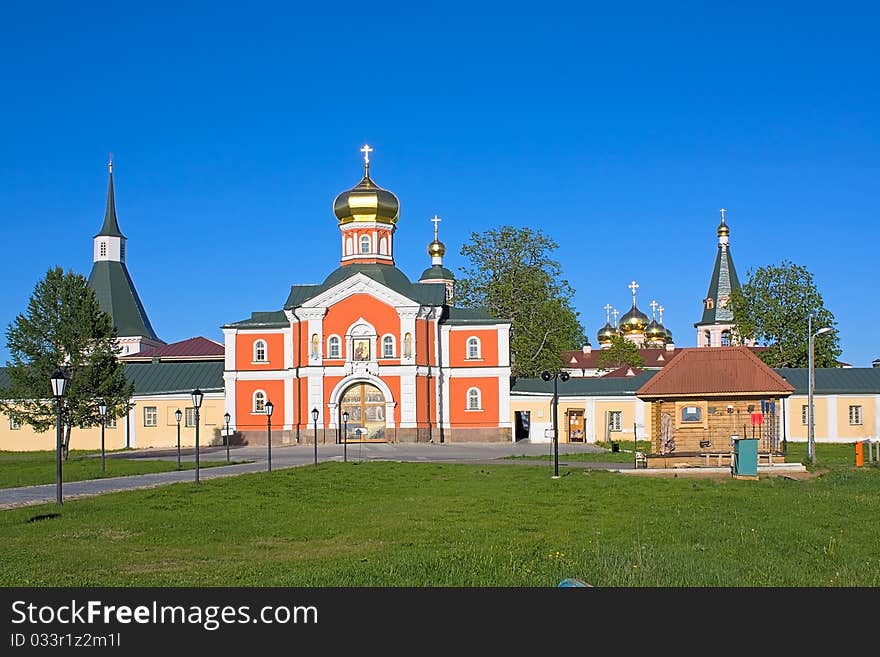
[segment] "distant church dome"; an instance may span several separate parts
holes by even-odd
[[[356,222],[370,223],[375,222],[395,225],[399,218],[400,203],[396,196],[391,192],[380,187],[373,182],[369,173],[369,154],[372,150],[368,145],[363,147],[365,172],[363,179],[354,187],[339,194],[334,201],[333,208],[340,225]]]
[[[647,342],[664,343],[666,342],[667,333],[664,327],[655,320],[651,320],[645,330],[645,337]]]
[[[643,333],[648,325],[650,320],[645,313],[641,312],[634,304],[631,309],[620,318],[619,327],[624,334]]]
[[[437,257],[441,257],[445,255],[446,249],[445,245],[442,242],[435,238],[428,246],[427,251],[432,258]]]
[[[610,344],[613,338],[619,335],[618,330],[611,325],[608,321],[599,331],[597,334],[597,341],[601,344]]]

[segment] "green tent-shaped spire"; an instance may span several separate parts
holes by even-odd
[[[106,209],[104,220],[101,230],[95,237],[101,236],[124,237],[119,228],[116,212],[115,201],[115,195],[112,168],[112,159],[109,164],[109,178]]]

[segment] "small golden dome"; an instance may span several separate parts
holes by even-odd
[[[729,228],[723,219],[717,230],[717,235],[720,237],[725,236],[729,236]]]
[[[666,330],[656,320],[652,320],[645,329],[646,342],[657,342],[662,343],[666,341]]]
[[[440,241],[435,239],[428,246],[427,251],[430,257],[441,257],[446,253],[446,248],[444,244]]]
[[[671,332],[667,327],[665,330],[666,337],[665,335],[665,343],[670,344],[674,343],[673,337]]]
[[[613,327],[610,323],[606,323],[604,327],[597,332],[597,339],[600,344],[607,344],[611,342],[613,338],[619,335],[619,333],[617,329]]]
[[[355,222],[376,222],[394,225],[398,222],[400,205],[396,196],[391,192],[380,187],[373,182],[370,176],[368,154],[373,150],[366,144],[362,150],[365,154],[365,166],[364,177],[355,187],[339,194],[334,201],[333,208],[340,225]]]
[[[631,309],[621,317],[619,324],[620,331],[624,334],[643,333],[649,322],[649,318],[634,305]]]

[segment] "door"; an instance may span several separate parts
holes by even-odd
[[[530,434],[530,411],[515,411],[515,439],[516,441],[528,439]]]
[[[585,433],[584,429],[585,425],[584,410],[571,410],[567,412],[568,423],[568,442],[585,442]]]
[[[348,412],[349,420],[344,430],[347,442],[370,441],[382,442],[386,440],[385,400],[382,392],[376,387],[368,383],[356,383],[345,391],[340,403],[340,413]]]

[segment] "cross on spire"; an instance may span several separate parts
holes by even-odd
[[[636,290],[640,287],[634,279],[628,287],[632,291],[633,301],[633,305],[635,308],[636,304]]]
[[[658,307],[659,317],[660,322],[662,325],[663,321],[663,313],[664,309],[662,305]]]
[[[435,241],[438,240],[438,228],[439,222],[443,221],[435,214],[433,218],[430,221],[434,223],[434,237]]]
[[[612,310],[612,314],[614,318],[614,324],[615,328],[617,325],[619,312],[616,308]]]
[[[610,311],[612,310],[612,306],[609,304],[604,305],[604,310],[606,310],[606,323],[610,324]]]
[[[110,154],[109,152],[108,163],[108,170],[110,174],[112,174],[113,162],[113,156],[112,151]]]
[[[369,170],[369,155],[373,150],[368,144],[364,144],[364,146],[360,150],[364,155],[365,173],[368,174]]]
[[[649,305],[652,309],[652,320],[656,318],[655,317],[656,310],[659,304],[655,301],[657,300],[652,300],[650,304]]]
[[[725,222],[725,216],[726,210],[723,208],[720,209],[721,217],[721,223],[724,224]]]

